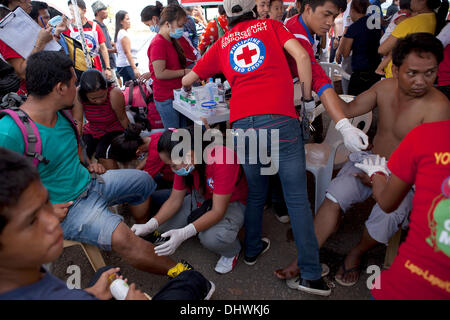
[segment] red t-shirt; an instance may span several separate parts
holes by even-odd
[[[382,272],[379,279],[381,288],[371,290],[375,299],[450,299],[450,138],[450,120],[424,124],[412,130],[404,139],[389,161],[388,166],[392,173],[403,181],[411,185],[415,185],[415,191],[408,235],[405,242],[400,246],[398,255],[389,270]]]
[[[100,25],[96,23],[97,40],[94,33],[92,32],[94,23],[95,22],[89,21],[83,26],[83,30],[85,33],[85,38],[87,45],[91,51],[99,51],[100,44],[105,43],[106,39]],[[81,42],[81,38],[78,32],[78,28],[73,28],[73,32],[69,29],[63,33],[68,36],[73,38]],[[100,56],[100,51],[98,55],[94,57],[95,67],[97,69],[102,72],[102,68]],[[97,42],[98,39],[98,44]]]
[[[308,53],[311,61],[312,67],[312,88],[320,97],[323,92],[327,89],[332,87],[331,81],[315,58],[314,51],[314,40],[309,32],[300,15],[296,15],[290,19],[286,22],[286,26],[290,32],[292,32],[302,46]],[[294,59],[287,53],[288,60],[292,75],[296,78],[298,76],[297,65]]]
[[[208,155],[208,160],[205,171],[206,189],[204,196],[205,200],[212,198],[212,194],[223,195],[232,194],[230,201],[231,202],[239,201],[246,205],[248,193],[248,187],[244,172],[239,163],[235,152],[223,146],[215,146]],[[175,175],[173,187],[176,190],[185,190],[186,187],[181,176]],[[199,174],[195,169],[192,173],[194,176],[194,188],[199,191]]]
[[[8,59],[21,58],[25,59],[14,50],[1,40],[0,41],[0,53],[7,62]],[[20,87],[17,93],[19,94],[26,95],[27,93],[25,80],[21,79],[20,83]]]
[[[197,60],[197,58],[194,51],[195,51],[195,48],[191,45],[190,41],[187,40],[185,36],[182,36],[182,37],[178,39],[178,41],[182,48],[184,52],[187,62],[186,64],[189,65]]]
[[[154,99],[160,102],[174,98],[173,90],[181,88],[182,84],[181,81],[182,77],[166,80],[162,80],[156,79],[152,62],[156,60],[165,60],[166,64],[166,69],[171,70],[178,70],[183,69],[180,64],[177,53],[171,41],[167,40],[161,35],[157,34],[153,39],[148,50],[149,64],[149,68],[153,82]]]
[[[283,115],[298,118],[293,103],[294,95],[292,79],[284,52],[283,47],[287,41],[295,37],[284,27],[282,23],[271,19],[243,21],[235,26],[217,41],[197,63],[193,70],[200,78],[205,79],[217,73],[223,73],[228,81],[232,89],[232,96],[230,102],[230,122],[256,115],[273,114]]]
[[[444,50],[444,58],[442,62],[441,62],[439,66],[438,77],[438,86],[449,86],[450,84],[450,45],[447,45]]]
[[[164,180],[169,181],[174,181],[174,173],[169,166],[164,163],[159,156],[157,149],[157,145],[160,138],[163,132],[159,133],[155,133],[150,136],[151,140],[149,145],[148,154],[147,160],[145,165],[144,170],[145,171],[154,178],[158,173],[161,173]]]

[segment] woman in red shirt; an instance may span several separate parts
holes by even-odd
[[[155,248],[155,252],[161,256],[173,254],[181,243],[194,236],[198,233],[202,245],[221,256],[215,267],[215,271],[222,274],[232,271],[237,261],[241,248],[237,235],[244,222],[244,214],[248,188],[244,173],[238,161],[235,152],[221,145],[208,146],[209,142],[204,143],[199,153],[194,152],[195,141],[202,141],[203,135],[202,131],[197,132],[192,127],[188,129],[172,129],[163,133],[158,143],[158,151],[161,158],[176,173],[172,192],[157,214],[147,224],[135,225],[131,228],[138,236],[144,236],[156,230],[163,232],[162,237],[170,237],[169,241]],[[176,152],[180,137],[183,137],[183,144],[188,140],[188,145],[181,156]],[[203,154],[207,154],[207,159],[203,159]]]
[[[77,122],[78,129],[83,140],[87,146],[87,155],[90,159],[94,154],[99,161],[107,170],[112,169],[118,169],[117,163],[108,157],[108,150],[112,140],[119,135],[128,127],[129,123],[125,110],[125,99],[120,89],[111,86],[100,71],[96,69],[91,69],[84,72],[80,79],[80,84],[74,106],[73,111],[74,118]],[[83,126],[83,113],[88,123]]]
[[[413,209],[410,216],[409,232],[405,242],[400,246],[398,255],[389,270],[383,271],[375,283],[372,293],[373,297],[378,300],[390,300],[394,299],[409,300],[450,300],[450,139],[450,121],[443,121],[424,124],[412,130],[405,138],[389,160],[388,167],[392,174],[387,180],[388,172],[384,161],[372,161],[356,165],[366,172],[372,182],[373,195],[380,206],[386,213],[392,212],[396,209],[410,189],[415,185],[415,192],[413,202]]]
[[[181,78],[191,70],[185,68],[187,65],[185,52],[177,39],[182,38],[184,31],[184,25],[187,19],[185,11],[179,6],[175,5],[170,5],[162,11],[159,24],[160,28],[159,32],[153,39],[148,50],[148,55],[150,63],[149,67],[151,76],[153,83],[154,96],[156,108],[160,114],[165,129],[172,128],[180,128],[184,123],[183,116],[176,111],[173,107],[173,101],[174,99],[173,90],[181,88]]]

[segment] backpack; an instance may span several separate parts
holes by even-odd
[[[14,68],[9,64],[2,59],[0,57],[0,97],[2,97],[7,94],[11,92],[16,92],[19,90],[21,81],[20,79],[15,72]]]
[[[20,107],[25,102],[26,98],[15,93],[10,93],[4,96],[0,104],[0,119],[7,115],[11,117],[19,128],[21,130],[25,145],[25,150],[24,155],[31,160],[36,167],[42,162],[46,165],[50,162],[42,155],[42,143],[38,129],[36,125],[31,119]],[[81,143],[77,128],[74,120],[70,112],[66,110],[63,110],[58,112],[68,120],[74,130],[79,144]]]
[[[126,87],[123,93],[125,98],[127,115],[131,123],[139,123],[143,125],[145,130],[151,131],[153,129],[157,129],[164,128],[160,115],[156,108],[153,98],[153,93],[150,87],[150,92],[145,84],[141,84],[136,80],[132,80],[126,83]]]
[[[79,41],[68,36],[64,34],[61,34],[61,38],[58,42],[63,48],[65,52],[74,63],[74,67],[76,74],[78,80],[84,71],[88,70],[88,68],[85,56],[82,45]],[[91,61],[91,65],[93,66],[95,65],[94,60],[90,57]]]

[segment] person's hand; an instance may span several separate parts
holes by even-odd
[[[366,173],[362,172],[354,174],[354,176],[360,179],[361,183],[363,183],[365,186],[372,187],[371,179],[370,178]]]
[[[55,204],[53,205],[54,211],[55,216],[59,219],[60,222],[64,221],[68,212],[68,208],[73,205],[73,201],[70,201],[65,203]]]
[[[314,99],[310,99],[312,100],[305,100],[305,108],[306,116],[308,120],[310,123],[314,121],[315,118],[314,111],[316,104]]]
[[[107,69],[105,69],[104,72],[106,79],[111,80],[112,78],[112,71]]]
[[[60,35],[61,34],[68,30],[69,28],[69,21],[67,17],[65,16],[63,16],[63,18],[60,24],[57,25],[54,30],[54,34],[58,39]]]
[[[336,53],[335,59],[338,64],[340,64],[342,61],[342,54],[338,53]]]
[[[181,244],[181,243],[197,234],[197,231],[192,223],[181,229],[177,229],[171,230],[161,235],[163,237],[170,237],[170,240],[154,248],[156,254],[159,256],[165,256],[172,255]]]
[[[371,178],[376,173],[380,173],[386,175],[384,176],[389,176],[389,174],[386,163],[386,159],[377,155],[376,158],[368,158],[364,159],[361,163],[357,163],[354,165],[365,173]]]
[[[36,47],[37,47],[42,50],[44,50],[45,46],[52,40],[53,40],[52,28],[51,26],[47,26],[44,30],[44,28],[40,29],[36,43]]]
[[[110,283],[108,279],[111,275],[116,274],[120,271],[120,268],[113,268],[108,270],[103,273],[95,284],[95,285],[85,290],[93,295],[97,298],[101,300],[108,300],[112,299],[112,295],[110,289],[109,290],[110,284]]]
[[[333,42],[333,48],[335,51],[338,47],[339,45],[339,41],[336,37]]]
[[[376,74],[383,76],[385,76],[385,73],[383,69],[379,68],[378,67],[375,71]]]
[[[136,290],[136,286],[133,282],[129,287],[128,293],[125,299],[126,300],[148,300],[147,296],[141,291],[137,289]]]
[[[368,137],[364,132],[357,128],[353,126],[347,118],[340,120],[336,125],[336,129],[342,134],[346,148],[351,152],[358,152],[367,149],[369,144]]]
[[[141,75],[137,68],[134,68],[133,71],[136,78],[137,79],[138,79],[142,76]]]
[[[159,225],[157,220],[155,218],[151,218],[146,224],[134,224],[131,229],[131,231],[135,233],[138,236],[145,236],[151,233],[157,229]]]
[[[183,98],[187,98],[191,93],[192,89],[192,87],[186,88],[188,87],[182,87],[181,90],[181,95]]]
[[[106,172],[106,168],[105,170],[104,166],[99,163],[93,163],[89,165],[88,169],[90,173],[103,174]]]
[[[117,53],[117,49],[116,44],[115,42],[111,42],[112,50],[111,48],[111,53]]]
[[[141,82],[144,82],[150,79],[151,78],[151,74],[152,73],[148,72],[143,74],[137,79]]]

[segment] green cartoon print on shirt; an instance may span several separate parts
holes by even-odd
[[[431,235],[426,240],[429,245],[433,247],[436,252],[441,251],[450,258],[450,176],[442,183],[442,194],[435,198],[428,214],[428,221],[431,231]]]

